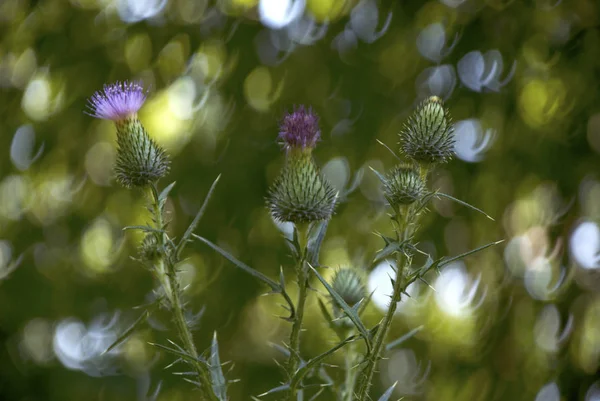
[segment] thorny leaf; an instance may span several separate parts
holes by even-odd
[[[226,386],[226,380],[223,373],[220,361],[218,343],[217,338],[217,334],[215,331],[214,333],[212,341],[209,361],[211,376],[212,387],[214,392],[221,401],[227,401]]]
[[[346,314],[353,323],[357,329],[364,339],[367,347],[368,352],[370,352],[371,346],[371,339],[367,329],[366,328],[358,315],[356,310],[350,307],[343,299],[316,270],[311,264],[308,264],[309,267],[327,290],[339,307],[344,310]]]
[[[182,237],[179,243],[176,248],[176,258],[179,258],[181,254],[187,243],[188,243],[193,232],[196,228],[200,220],[204,214],[207,207],[208,203],[212,196],[217,184],[220,179],[221,175],[219,174],[212,184],[206,197],[205,196],[204,202],[191,223]]]
[[[237,267],[268,285],[274,293],[278,293],[282,295],[286,301],[289,307],[290,316],[289,316],[284,319],[291,321],[295,318],[295,308],[293,302],[287,293],[284,286],[276,282],[265,275],[242,262],[226,251],[215,244],[204,238],[195,234],[192,234],[193,237],[204,243],[231,262]]]

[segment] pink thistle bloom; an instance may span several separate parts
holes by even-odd
[[[105,85],[101,91],[97,91],[88,101],[88,106],[91,111],[86,113],[93,117],[115,121],[124,120],[136,114],[146,100],[146,93],[139,82],[117,82],[109,85]]]
[[[286,115],[281,122],[280,127],[279,137],[283,142],[286,149],[295,148],[299,148],[304,149],[309,148],[313,149],[320,138],[321,133],[318,124],[319,118],[311,109],[304,106],[295,107],[293,112]]]

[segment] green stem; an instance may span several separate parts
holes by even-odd
[[[299,237],[298,239],[302,254],[296,264],[296,268],[299,290],[295,318],[292,325],[289,344],[290,350],[290,356],[288,362],[288,374],[292,377],[298,368],[300,361],[300,335],[303,321],[305,306],[308,290],[308,267],[306,259],[306,249],[308,238],[309,225],[305,224],[298,224],[296,227]],[[296,401],[297,393],[297,388],[291,388],[289,392],[289,401]]]
[[[373,378],[377,363],[381,358],[381,354],[384,347],[384,342],[394,317],[398,304],[402,298],[402,293],[405,289],[406,284],[405,269],[411,264],[412,258],[399,251],[396,258],[396,276],[394,283],[390,305],[376,334],[373,347],[371,352],[367,357],[366,365],[363,371],[359,385],[358,395],[357,400],[362,401],[367,401]],[[398,218],[400,210],[396,210],[396,220],[397,225],[396,234],[397,240],[400,242],[408,240],[412,233],[412,229],[410,219],[410,210],[404,210],[401,219]]]
[[[356,347],[354,343],[348,344],[348,347],[345,356],[345,373],[344,390],[343,401],[354,401],[354,390],[356,382],[356,375],[357,371],[356,364]]]
[[[157,275],[170,304],[179,336],[183,344],[185,351],[197,361],[199,356],[193,341],[193,337],[184,314],[184,308],[180,296],[179,286],[177,279],[175,265],[171,259],[167,247],[168,240],[165,233],[159,235],[159,244],[162,250],[161,254],[162,256],[157,266]],[[202,390],[205,394],[208,401],[219,401],[213,390],[210,378],[210,372],[200,363],[195,363],[194,367],[198,375],[199,382]],[[159,194],[155,184],[151,184],[153,200],[154,217],[158,230],[163,230],[163,221],[162,212],[159,201]]]
[[[297,305],[296,306],[296,313],[290,336],[290,355],[288,363],[288,371],[291,377],[295,373],[298,368],[300,360],[300,335],[308,289],[308,270],[303,257],[297,267],[299,289]],[[296,401],[296,389],[291,389],[289,397],[290,401]]]

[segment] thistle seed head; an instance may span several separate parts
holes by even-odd
[[[454,141],[453,126],[448,111],[444,108],[442,100],[438,97],[432,96],[421,103],[415,111],[403,128],[400,134],[401,141],[400,143],[402,153],[409,158],[417,162],[424,164],[429,164],[444,163],[450,160],[454,154]]]
[[[410,166],[400,165],[395,167],[386,174],[384,184],[384,193],[391,206],[409,205],[422,198],[426,192],[426,184],[416,169]]]

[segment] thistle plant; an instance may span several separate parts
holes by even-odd
[[[375,255],[374,260],[395,259],[396,277],[392,279],[393,292],[389,307],[381,321],[374,327],[368,329],[360,318],[369,303],[370,295],[366,293],[364,270],[354,267],[344,267],[337,270],[329,283],[318,271],[320,247],[339,196],[320,174],[311,155],[320,137],[317,117],[311,109],[301,106],[285,116],[281,122],[279,137],[286,157],[284,167],[272,185],[267,196],[267,206],[274,220],[294,223],[293,238],[288,241],[292,253],[299,290],[297,302],[293,302],[286,292],[284,270],[280,270],[279,282],[274,281],[240,261],[213,243],[199,236],[195,237],[212,248],[239,267],[270,286],[273,292],[281,294],[287,302],[288,316],[284,318],[292,323],[289,342],[277,348],[289,359],[284,367],[288,381],[262,394],[285,393],[284,399],[291,401],[303,400],[308,389],[303,382],[306,377],[311,376],[322,383],[310,398],[315,401],[326,388],[335,393],[340,401],[366,401],[372,399],[371,388],[377,366],[385,350],[397,345],[416,331],[410,333],[399,340],[386,344],[388,332],[399,301],[409,285],[417,280],[425,281],[424,277],[431,269],[438,269],[451,262],[496,244],[491,243],[454,257],[428,261],[425,266],[415,269],[412,265],[413,254],[420,252],[414,241],[419,219],[427,210],[427,203],[435,197],[447,198],[489,216],[473,206],[441,192],[428,190],[426,181],[429,173],[438,164],[448,162],[453,156],[453,135],[449,114],[438,97],[431,97],[419,105],[400,134],[400,150],[405,160],[385,174],[375,171],[382,182],[385,196],[391,210],[390,218],[394,232],[394,237],[381,236],[385,244],[384,248]],[[301,355],[300,346],[303,318],[308,295],[310,272],[318,279],[328,292],[330,307],[319,298],[319,307],[330,328],[338,337],[339,343],[321,354],[305,361]],[[343,381],[338,382],[330,377],[324,364],[325,359],[343,347],[344,353]],[[391,398],[392,386],[378,400],[385,401]],[[359,341],[364,343],[364,347],[358,348]]]
[[[283,399],[291,401],[303,400],[310,391],[305,379],[317,380],[321,383],[311,395],[311,401],[328,389],[334,393],[339,401],[366,401],[372,399],[371,389],[376,369],[386,350],[400,343],[403,339],[387,343],[387,336],[398,304],[409,285],[417,280],[424,281],[427,272],[496,244],[491,243],[457,256],[435,260],[430,259],[423,267],[413,268],[413,255],[421,252],[415,242],[420,217],[427,212],[427,202],[436,197],[447,198],[484,214],[481,210],[442,192],[428,190],[427,177],[437,164],[448,162],[453,157],[453,134],[449,114],[439,98],[431,97],[419,105],[400,134],[400,151],[405,159],[386,173],[375,172],[381,181],[388,204],[393,236],[380,235],[385,245],[374,257],[374,261],[395,259],[396,275],[391,279],[393,290],[389,306],[380,322],[368,329],[360,317],[371,301],[365,285],[366,270],[356,266],[339,267],[329,282],[319,273],[319,254],[329,223],[340,200],[339,194],[322,175],[313,157],[313,151],[320,139],[319,118],[311,108],[299,106],[282,118],[278,137],[285,158],[283,167],[266,194],[266,207],[275,221],[293,223],[293,238],[286,240],[292,255],[298,294],[294,303],[286,288],[286,270],[280,269],[279,279],[275,280],[252,268],[209,240],[193,233],[197,226],[219,179],[215,180],[200,210],[177,243],[169,236],[164,215],[165,203],[174,183],[159,191],[157,182],[168,173],[170,163],[166,153],[148,134],[136,115],[147,95],[138,83],[116,83],[95,94],[90,100],[91,116],[114,121],[117,132],[117,158],[115,168],[116,180],[124,187],[146,191],[150,196],[148,208],[153,216],[153,225],[126,227],[143,231],[145,235],[139,247],[137,260],[150,270],[158,283],[156,302],[147,308],[139,319],[110,348],[125,340],[157,307],[166,307],[171,313],[181,342],[171,341],[171,346],[153,344],[191,366],[193,379],[186,379],[201,388],[203,400],[227,401],[227,382],[223,374],[215,335],[208,357],[198,352],[185,313],[186,306],[177,276],[177,267],[186,244],[193,238],[208,246],[239,268],[266,284],[274,294],[278,294],[284,299],[287,312],[282,318],[291,323],[289,341],[274,346],[288,359],[283,367],[286,381],[261,395],[283,394]],[[328,299],[318,298],[320,311],[340,342],[321,354],[308,359],[303,358],[300,343],[312,275],[322,284],[328,293]],[[343,379],[332,379],[324,362],[331,355],[342,349],[344,353]],[[392,386],[378,400],[388,401],[393,390]]]
[[[218,353],[218,345],[215,334],[209,356],[205,357],[198,352],[194,343],[190,325],[185,316],[185,304],[177,275],[177,266],[180,261],[181,254],[203,214],[218,179],[215,180],[203,205],[186,231],[177,244],[167,233],[167,223],[164,217],[167,198],[175,183],[169,185],[160,192],[158,188],[158,180],[166,176],[169,170],[170,162],[165,151],[150,137],[136,114],[147,98],[141,84],[133,82],[117,82],[94,94],[89,101],[89,115],[114,122],[117,134],[117,145],[115,175],[119,184],[128,189],[140,189],[149,194],[148,210],[152,213],[153,225],[128,227],[124,228],[144,231],[145,237],[139,247],[137,260],[153,274],[158,284],[156,301],[145,309],[140,318],[109,347],[107,352],[121,343],[143,323],[158,307],[164,307],[172,314],[174,324],[181,342],[172,341],[170,346],[158,344],[153,345],[176,356],[177,360],[190,365],[193,370],[191,379],[186,379],[200,388],[204,400],[217,401],[226,401],[226,383],[222,371]]]

